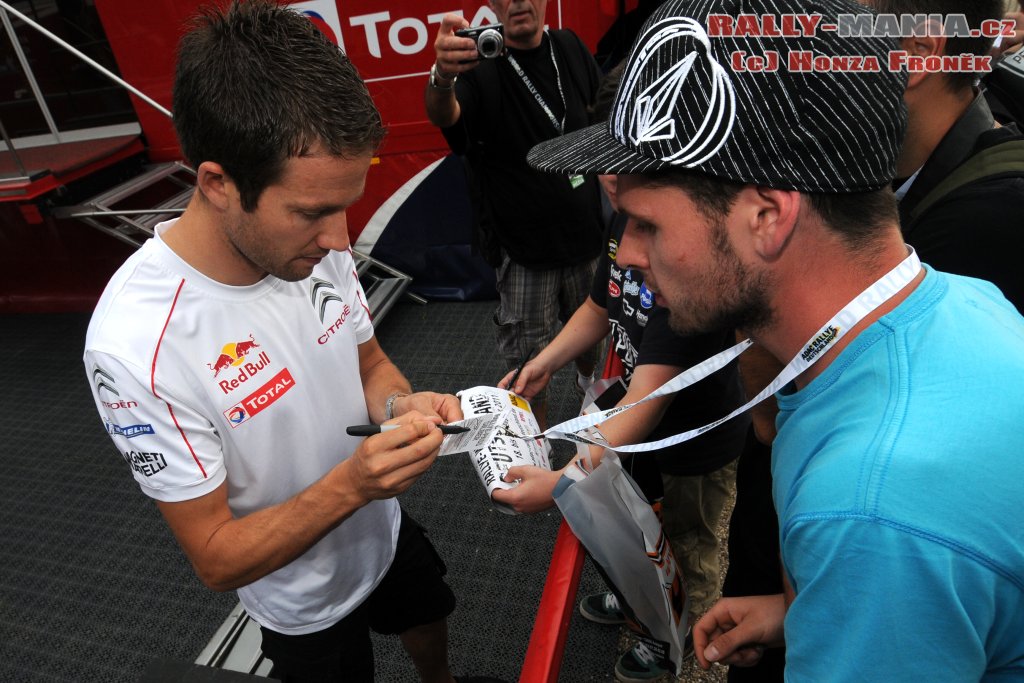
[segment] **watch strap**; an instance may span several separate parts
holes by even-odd
[[[394,418],[394,405],[398,398],[408,396],[409,394],[401,392],[395,392],[386,398],[385,407],[385,419],[389,420]]]
[[[436,62],[431,66],[429,80],[428,82],[430,87],[438,90],[447,91],[453,90],[458,74],[453,74],[449,77],[444,76],[439,72]],[[442,84],[441,78],[450,82],[446,85]]]

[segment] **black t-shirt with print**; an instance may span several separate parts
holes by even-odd
[[[603,228],[598,180],[592,176],[571,178],[567,175],[543,173],[530,168],[525,157],[534,145],[558,136],[557,129],[505,56],[486,61],[457,79],[456,92],[462,115],[453,126],[441,130],[453,152],[467,157],[470,170],[470,189],[485,239],[496,239],[514,262],[531,268],[542,269],[571,266],[593,259],[600,250]],[[541,46],[530,50],[509,49],[560,125],[564,117],[564,132],[574,131],[589,125],[588,105],[593,99],[599,80],[598,67],[582,42],[570,31],[554,31],[544,36]],[[558,63],[557,79],[552,55]]]
[[[624,228],[624,221],[617,216],[608,235],[607,246],[599,262],[591,296],[595,303],[607,309],[612,328],[612,349],[622,361],[628,380],[636,366],[646,364],[672,365],[682,371],[736,344],[733,330],[683,337],[674,333],[668,326],[668,310],[658,305],[655,297],[632,272],[619,268],[614,259]],[[724,368],[677,393],[659,424],[644,441],[653,441],[708,424],[729,413],[745,401],[735,359]],[[699,475],[717,470],[739,456],[750,420],[745,413],[689,441],[653,453],[662,472],[679,475]]]

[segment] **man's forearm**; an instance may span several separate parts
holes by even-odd
[[[646,441],[651,432],[659,425],[668,407],[674,399],[674,396],[666,396],[650,401],[619,414],[600,424],[599,429],[611,445],[635,444]],[[680,372],[682,368],[667,365],[645,364],[636,367],[625,396],[617,403],[618,407],[639,401]],[[645,453],[638,457],[648,457]]]
[[[367,409],[371,422],[380,424],[390,418],[386,414],[386,404],[389,398],[397,394],[401,396],[412,394],[411,384],[389,359],[373,368],[363,378],[363,386]],[[396,409],[391,417],[401,413]]]
[[[396,394],[411,394],[412,390],[409,382],[383,351],[375,337],[359,345],[359,361],[363,392],[368,414],[373,423],[381,423],[388,419],[385,413],[388,398]],[[395,415],[400,414],[396,410]]]
[[[598,306],[589,296],[566,323],[563,328],[551,343],[537,355],[553,373],[575,359],[607,335],[610,328],[606,309]]]
[[[429,119],[434,126],[447,128],[453,125],[460,119],[461,109],[454,90],[455,82],[459,74],[473,68],[478,57],[475,43],[472,39],[455,35],[457,29],[469,27],[469,23],[461,14],[449,13],[442,18],[434,44],[435,61],[425,88],[425,108]]]
[[[258,580],[295,560],[368,501],[358,493],[346,471],[348,467],[344,463],[329,472],[320,480],[287,501],[239,518],[232,517],[226,506],[226,485],[202,498],[178,503],[157,503],[189,558],[198,576],[205,585],[216,591],[234,590]]]
[[[229,507],[226,481],[208,495],[182,502],[159,502],[158,506],[203,583],[214,590],[229,590],[247,585],[292,562],[358,510],[372,501],[391,498],[405,491],[432,463],[443,437],[429,422],[406,422],[397,428],[368,438],[346,459],[339,450],[337,464],[314,483],[281,503],[236,518]]]
[[[425,106],[428,118],[433,125],[442,128],[450,127],[458,121],[461,113],[460,107],[454,91],[454,79],[444,79],[443,75],[439,75],[435,78],[435,82],[449,87],[438,87],[430,82],[426,85],[424,94]]]

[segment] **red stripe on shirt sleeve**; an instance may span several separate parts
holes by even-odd
[[[361,287],[357,270],[355,268],[352,272],[358,286],[357,289],[357,298],[359,299],[360,303],[366,312],[371,321],[373,320],[373,315],[367,305],[363,300]],[[354,255],[350,246],[348,251],[354,262]]]
[[[188,439],[184,431],[178,422],[172,407],[169,402],[160,397],[155,388],[155,377],[158,358],[161,344],[174,311],[179,297],[185,283],[185,279],[182,279],[175,293],[169,312],[157,343],[153,358],[151,369],[151,390],[154,396],[164,401],[166,405],[171,418],[175,425],[204,478],[208,476],[205,470]]]

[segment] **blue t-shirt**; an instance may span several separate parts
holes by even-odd
[[[858,335],[821,375],[800,391],[779,394],[778,436],[773,447],[774,496],[779,516],[783,564],[797,596],[786,614],[787,681],[912,681],[944,682],[1024,680],[1024,320],[990,283],[928,270],[926,277],[902,304]]]

